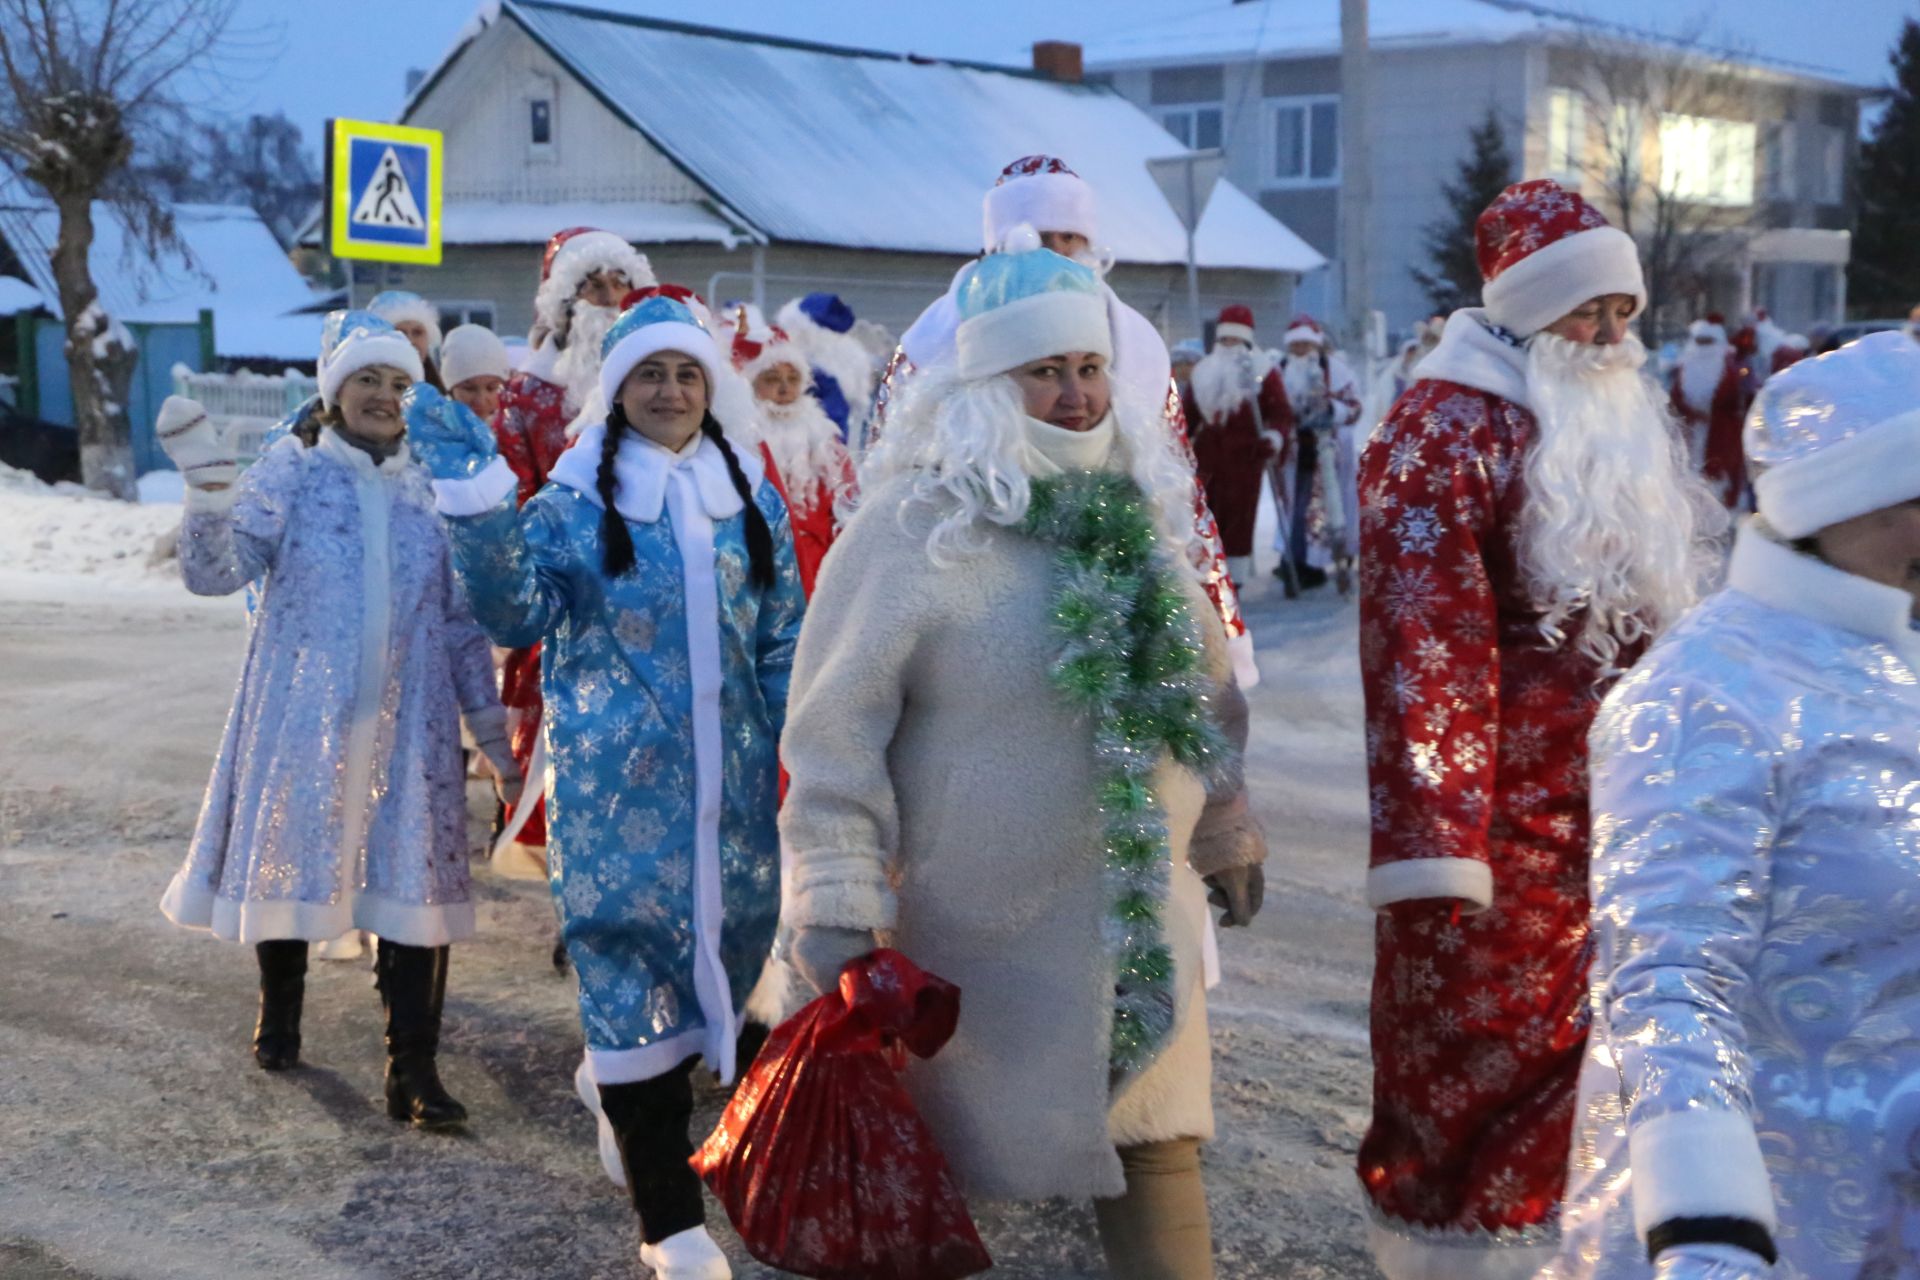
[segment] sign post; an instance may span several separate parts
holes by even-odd
[[[1188,291],[1194,338],[1204,334],[1204,321],[1200,309],[1194,233],[1225,167],[1224,151],[1216,148],[1189,152],[1174,156],[1147,160],[1146,165],[1185,229]]]
[[[326,152],[327,252],[348,262],[351,307],[355,260],[438,266],[442,259],[441,224],[443,179],[442,136],[439,131],[361,121],[329,119]]]

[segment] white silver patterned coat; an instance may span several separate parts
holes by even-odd
[[[1675,1217],[1734,1216],[1771,1224],[1781,1260],[1771,1271],[1740,1251],[1663,1254],[1661,1277],[1896,1277],[1920,1273],[1920,885],[1920,637],[1911,627],[1909,595],[1835,570],[1770,540],[1751,522],[1740,532],[1726,589],[1699,605],[1611,694],[1593,732],[1594,1028],[1584,1069],[1565,1208],[1563,1251],[1546,1278],[1650,1276],[1643,1239],[1648,1228]]]
[[[477,740],[502,737],[504,724],[487,643],[460,595],[427,477],[404,450],[381,465],[328,430],[314,447],[284,438],[243,474],[231,513],[189,512],[181,529],[180,562],[187,587],[200,595],[228,595],[265,576],[241,676],[186,862],[167,889],[161,908],[178,925],[205,928],[228,940],[331,939],[356,926],[401,943],[436,947],[474,933],[459,722],[464,712]]]

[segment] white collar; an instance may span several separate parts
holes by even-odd
[[[1095,425],[1085,430],[1074,431],[1023,415],[1024,439],[1024,464],[1029,475],[1038,478],[1057,476],[1068,471],[1092,471],[1105,469],[1114,452],[1116,432],[1111,411]]]
[[[620,441],[615,457],[616,507],[622,516],[641,523],[654,523],[662,516],[669,479],[691,486],[707,516],[718,521],[736,515],[744,508],[718,445],[701,433],[676,453],[630,430]],[[607,424],[603,422],[588,426],[561,455],[549,472],[549,479],[578,492],[597,506],[603,506],[596,481]],[[757,452],[735,450],[751,492],[759,483],[765,469]]]
[[[1920,661],[1920,632],[1913,628],[1913,599],[1907,592],[1845,572],[1773,540],[1749,517],[1739,526],[1726,585],[1770,607],[1888,643],[1911,661]]]
[[[332,426],[322,428],[314,448],[344,462],[351,467],[364,471],[377,471],[380,475],[390,478],[403,474],[411,461],[410,449],[404,439],[392,454],[377,463],[370,454],[341,437]]]
[[[1484,309],[1464,308],[1453,313],[1446,322],[1440,342],[1412,371],[1413,378],[1451,381],[1499,396],[1524,408],[1530,408],[1526,379],[1527,359],[1525,348],[1508,344],[1488,329]]]

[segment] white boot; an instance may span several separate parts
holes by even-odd
[[[361,958],[365,951],[364,934],[360,929],[352,929],[335,939],[320,943],[318,947],[319,958],[326,961],[349,961]]]
[[[598,1129],[598,1149],[603,1168],[612,1182],[618,1187],[625,1188],[627,1184],[623,1163],[614,1131],[601,1106],[596,1083],[593,1079],[588,1060],[583,1056],[574,1078],[576,1093],[580,1100],[595,1116]]]
[[[676,1234],[654,1245],[641,1244],[640,1262],[654,1271],[655,1280],[732,1280],[732,1272],[726,1258],[704,1227],[695,1227]]]

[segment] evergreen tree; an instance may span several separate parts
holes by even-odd
[[[1498,116],[1490,104],[1484,121],[1469,131],[1470,153],[1461,163],[1456,179],[1441,186],[1449,211],[1423,230],[1423,242],[1432,267],[1414,269],[1412,274],[1431,299],[1435,313],[1445,314],[1480,302],[1481,280],[1475,249],[1475,225],[1480,214],[1512,181],[1513,164]]]
[[[1920,22],[1908,18],[1890,58],[1896,84],[1871,138],[1862,144],[1858,175],[1859,215],[1849,270],[1849,299],[1855,308],[1868,314],[1903,315],[1920,300]]]

